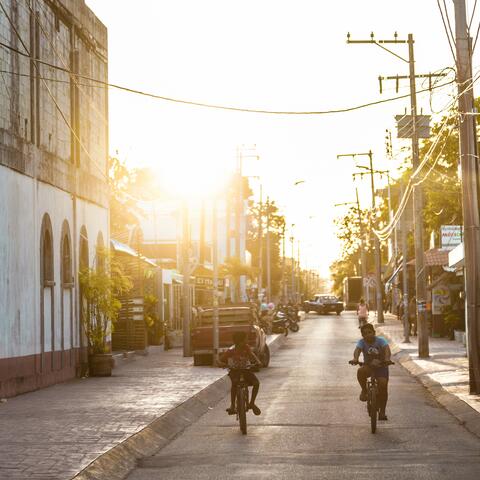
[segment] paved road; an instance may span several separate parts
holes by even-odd
[[[389,421],[380,423],[378,433],[372,436],[364,405],[358,401],[359,388],[355,378],[355,368],[348,365],[358,332],[353,315],[345,312],[341,317],[311,315],[302,325],[299,333],[289,336],[286,344],[273,358],[270,368],[260,373],[262,384],[258,402],[263,414],[257,418],[249,414],[249,429],[247,437],[241,435],[234,418],[226,416],[227,398],[156,455],[143,460],[127,480],[209,479],[242,478],[279,479],[406,479],[439,480],[443,479],[472,480],[480,478],[480,439],[469,433],[448,413],[440,407],[420,384],[398,365],[391,368]]]

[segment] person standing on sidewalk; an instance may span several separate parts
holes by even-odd
[[[409,303],[408,309],[408,313],[410,329],[410,335],[416,336],[417,334],[417,327],[416,306],[416,298],[417,297],[413,296]]]
[[[369,312],[368,308],[362,296],[359,303],[357,306],[357,313],[359,325],[360,327],[365,324],[367,323],[368,316]]]

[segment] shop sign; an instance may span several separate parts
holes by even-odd
[[[213,288],[213,278],[211,277],[197,276],[195,278],[195,286],[201,288]],[[224,279],[222,278],[218,278],[218,288],[223,288],[224,286]]]
[[[462,227],[458,225],[441,225],[441,248],[444,250],[452,250],[462,242],[463,233],[462,231]]]
[[[441,315],[444,311],[444,307],[451,304],[450,295],[450,291],[447,285],[436,285],[432,290],[432,315]]]

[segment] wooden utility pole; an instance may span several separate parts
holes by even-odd
[[[364,241],[365,241],[364,232],[363,222],[362,221],[360,205],[358,192],[358,188],[356,188],[356,206],[359,224],[360,233],[361,249],[360,256],[361,254],[361,270],[363,293],[364,299],[368,298],[366,294],[367,289],[366,280],[367,275],[366,256]]]
[[[213,279],[213,292],[212,290],[213,299],[213,365],[217,365],[218,361],[219,341],[219,325],[218,302],[218,246],[217,223],[217,208],[216,199],[214,196],[212,203],[212,247]]]
[[[283,222],[282,229],[282,303],[287,303],[287,291],[286,270],[286,241],[285,232],[286,226],[285,222]]]
[[[236,181],[235,210],[235,256],[241,264],[242,261],[241,250],[241,228],[243,208],[242,167],[242,153],[239,147],[237,149],[237,164]],[[237,302],[241,301],[241,276],[238,276],[235,282],[235,301]]]
[[[187,357],[191,356],[190,328],[191,320],[190,289],[190,246],[189,223],[189,219],[187,202],[184,201],[182,212],[183,221],[182,236],[182,265],[183,287],[183,321],[182,325],[183,329],[183,356]]]
[[[467,24],[465,0],[454,0],[457,65],[457,77],[459,97],[458,105],[459,121],[460,161],[462,176],[464,233],[464,256],[465,274],[467,341],[469,368],[469,385],[471,394],[480,394],[480,302],[478,290],[480,286],[478,265],[480,252],[480,232],[478,188],[478,160],[476,144],[475,117],[471,59],[472,53],[472,47]]]
[[[259,300],[263,301],[263,297],[260,299],[260,295],[262,295],[263,283],[263,210],[262,185],[260,185],[260,200],[258,220],[258,237],[259,259],[259,269],[257,285],[258,294]]]
[[[421,184],[414,184],[413,190],[414,230],[415,258],[415,281],[417,312],[418,353],[420,358],[425,358],[429,357],[429,346],[428,327],[426,311],[426,282],[424,260],[423,227],[423,188]],[[412,34],[408,34],[409,63],[410,99],[411,105],[412,127],[412,154],[413,172],[419,167],[419,145],[417,127],[417,114],[416,85],[414,51],[414,40]]]
[[[292,282],[291,300],[294,304],[295,302],[296,295],[295,278],[295,257],[294,246],[294,242],[293,229],[294,225],[293,223],[291,227],[292,229],[292,233],[290,238],[291,244],[291,284]]]
[[[407,227],[406,210],[405,208],[401,216],[401,231],[402,253],[403,288],[403,296],[402,301],[404,309],[403,312],[404,338],[404,343],[410,343],[409,335],[410,335],[409,311],[408,278],[407,253],[408,252],[407,239]],[[400,198],[403,198],[403,185],[401,191]]]
[[[267,212],[267,219],[266,242],[266,253],[267,259],[266,257],[267,265],[267,302],[271,302],[271,262],[270,239],[270,204],[269,197],[267,197],[267,206],[266,204]]]
[[[414,42],[413,35],[409,34],[407,40],[399,40],[396,32],[393,39],[385,40],[377,40],[372,32],[369,40],[351,40],[350,34],[347,34],[347,44],[374,44],[403,61],[409,64],[409,73],[408,77],[401,76],[387,77],[388,80],[394,80],[398,83],[400,79],[409,78],[410,86],[412,145],[412,154],[413,170],[415,171],[419,164],[418,127],[416,92],[416,78],[432,78],[446,75],[442,73],[438,74],[415,75]],[[418,341],[419,357],[424,358],[429,356],[428,326],[426,312],[426,287],[424,261],[423,228],[423,190],[421,185],[415,185],[413,192],[414,230],[415,256],[415,278],[417,305]],[[389,45],[408,44],[409,53],[408,60],[385,47]],[[381,92],[383,77],[379,77]]]

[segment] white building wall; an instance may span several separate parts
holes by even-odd
[[[0,205],[15,205],[17,208],[3,208],[0,219],[0,358],[18,357],[40,353],[41,284],[40,273],[40,230],[44,214],[48,213],[52,222],[54,269],[55,285],[53,289],[54,300],[55,350],[60,350],[62,334],[61,327],[61,299],[63,295],[61,277],[61,233],[64,220],[68,221],[72,241],[71,248],[72,254],[78,266],[78,242],[81,226],[85,224],[88,234],[90,265],[94,262],[98,233],[102,232],[105,245],[108,245],[108,212],[105,208],[77,199],[77,252],[74,252],[73,211],[72,195],[52,186],[40,182],[0,165]],[[50,351],[51,338],[50,319],[46,311],[45,318],[45,351]],[[70,348],[70,322],[64,322],[64,349]],[[74,315],[74,330],[79,331],[78,315]],[[79,346],[78,335],[75,335],[75,347]],[[76,278],[74,294],[78,283]]]

